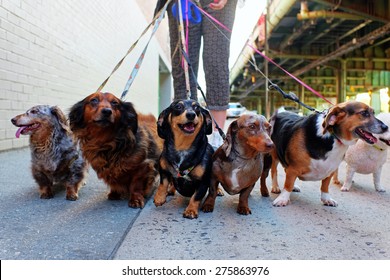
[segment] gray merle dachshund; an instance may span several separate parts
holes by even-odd
[[[12,123],[19,128],[16,133],[16,137],[23,135],[30,135],[29,144],[30,144],[32,168],[32,175],[39,186],[40,198],[47,199],[54,197],[53,189],[53,185],[57,183],[63,185],[66,189],[66,200],[77,200],[78,196],[78,191],[82,184],[86,173],[86,165],[81,155],[78,150],[65,116],[58,106],[39,105],[31,108],[23,114],[18,115],[11,119]]]

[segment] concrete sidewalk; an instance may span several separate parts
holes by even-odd
[[[40,259],[44,260],[51,259],[87,259],[91,260],[98,259],[111,259],[140,212],[140,209],[130,209],[127,205],[127,201],[110,201],[106,199],[107,188],[102,181],[98,180],[94,171],[90,171],[86,185],[79,192],[79,199],[75,201],[66,201],[65,196],[65,191],[56,192],[53,199],[45,200],[39,198],[38,188],[30,173],[30,149],[22,149],[0,153],[0,180],[1,184],[0,199],[0,259]]]
[[[390,166],[388,162],[383,170],[382,181],[387,193],[377,193],[374,189],[371,175],[355,175],[355,184],[349,193],[344,193],[334,186],[330,189],[332,197],[340,204],[337,208],[322,206],[320,199],[320,182],[297,182],[303,192],[291,194],[291,204],[282,208],[273,207],[271,202],[276,196],[272,194],[269,198],[260,197],[258,184],[250,197],[249,204],[252,210],[252,215],[242,216],[235,213],[239,197],[226,195],[218,198],[213,214],[200,212],[198,220],[190,220],[182,218],[182,213],[189,201],[179,195],[169,198],[167,203],[156,209],[151,198],[142,210],[128,208],[127,201],[110,201],[106,199],[107,187],[97,179],[94,171],[90,171],[87,185],[81,189],[78,200],[74,202],[65,200],[65,191],[57,192],[54,198],[49,200],[41,200],[35,183],[30,172],[30,153],[28,148],[0,153],[0,180],[1,184],[0,199],[0,259],[60,259],[64,260],[115,259],[274,259],[278,260],[293,259],[390,259],[390,216],[388,212],[390,200]],[[284,181],[284,172],[280,169],[278,182],[282,185]],[[341,165],[339,178],[343,180],[345,172],[344,164]]]

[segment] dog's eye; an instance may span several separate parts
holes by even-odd
[[[31,112],[29,113],[33,114],[37,114],[39,111],[37,109],[33,109],[29,111]]]
[[[359,112],[360,115],[366,118],[370,117],[370,112],[366,110]]]
[[[184,107],[185,106],[181,103],[179,103],[175,105],[174,108],[175,111],[182,111]]]
[[[94,106],[98,105],[99,101],[97,98],[93,98],[88,102],[93,106]]]
[[[248,127],[253,130],[256,129],[256,125],[254,124],[250,124]]]
[[[110,102],[112,107],[118,107],[119,106],[119,102],[115,100],[114,100]]]

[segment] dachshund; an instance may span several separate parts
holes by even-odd
[[[172,186],[182,195],[186,197],[191,197],[189,204],[183,213],[183,217],[193,219],[198,217],[198,211],[201,201],[207,192],[210,184],[212,165],[212,155],[214,151],[212,147],[208,142],[207,135],[211,134],[212,130],[212,122],[210,114],[207,110],[201,107],[197,101],[188,99],[175,101],[167,108],[161,112],[158,121],[158,134],[164,141],[164,147],[159,161],[160,179],[160,184],[154,197],[154,204],[159,207],[165,203],[168,193],[172,192]]]
[[[29,145],[31,153],[31,168],[33,177],[39,186],[40,196],[41,199],[49,199],[54,197],[53,186],[58,183],[66,188],[66,199],[73,201],[78,199],[78,191],[82,185],[86,174],[86,165],[80,153],[74,140],[66,118],[64,114],[58,106],[40,105],[31,108],[23,114],[18,115],[11,119],[12,124],[20,128],[16,132],[17,139],[22,135],[29,135]]]
[[[231,195],[239,194],[239,200],[237,212],[242,215],[247,215],[252,213],[248,205],[248,198],[263,170],[263,162],[264,154],[268,153],[273,149],[274,145],[269,135],[271,127],[264,116],[255,114],[246,114],[241,116],[236,120],[231,123],[228,129],[224,143],[217,149],[213,156],[213,163],[211,184],[209,193],[202,207],[203,212],[213,212],[219,182],[225,191]]]
[[[134,208],[144,208],[145,199],[152,191],[154,186],[158,184],[158,176],[157,163],[162,147],[162,142],[157,133],[156,118],[151,115],[138,114],[131,103],[122,101],[111,93],[95,92],[72,106],[69,114],[70,126],[80,145],[84,157],[97,174],[98,178],[103,180],[110,188],[108,200],[117,200],[127,195],[129,196],[128,206]]]
[[[273,206],[286,206],[289,202],[292,190],[299,191],[299,188],[294,187],[294,183],[297,178],[306,181],[321,181],[321,202],[327,206],[337,206],[337,202],[330,197],[329,190],[329,185],[333,174],[343,159],[349,146],[355,144],[358,139],[372,144],[378,141],[371,133],[384,133],[389,129],[383,122],[375,118],[373,109],[362,102],[350,101],[335,105],[326,112],[322,113],[315,113],[308,116],[300,116],[294,113],[288,112],[277,113],[272,116],[270,122],[272,126],[271,136],[276,148],[271,152],[272,160],[271,173],[273,185],[272,192],[281,194],[273,202]],[[285,170],[286,176],[284,188],[281,192],[277,183],[277,165],[280,161]]]

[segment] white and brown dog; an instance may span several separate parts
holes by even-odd
[[[281,193],[273,202],[273,206],[285,206],[289,203],[290,195],[294,188],[294,182],[298,178],[304,181],[321,181],[321,201],[328,206],[337,206],[337,202],[330,197],[328,188],[333,174],[342,161],[349,146],[355,144],[358,138],[371,144],[378,142],[372,133],[380,134],[388,131],[388,126],[381,121],[375,118],[373,109],[361,102],[352,101],[338,104],[329,109],[327,113],[318,113],[303,117],[293,113],[288,112],[276,113],[270,120],[272,127],[271,138],[276,146],[272,153],[272,164],[271,171],[273,182],[272,193],[280,192],[276,178],[276,168],[279,161],[283,164],[286,174],[284,188]]]
[[[346,169],[346,178],[344,183],[341,188],[341,191],[349,191],[352,185],[352,180],[355,173],[364,174],[373,174],[374,188],[379,192],[384,192],[385,190],[380,183],[380,179],[382,168],[387,159],[387,151],[390,144],[390,131],[388,130],[381,134],[374,134],[375,137],[380,140],[374,144],[368,143],[359,139],[356,144],[349,147],[345,155]],[[381,113],[376,117],[389,127],[390,125],[390,113]],[[337,177],[337,172],[334,178],[334,182],[341,185]]]

